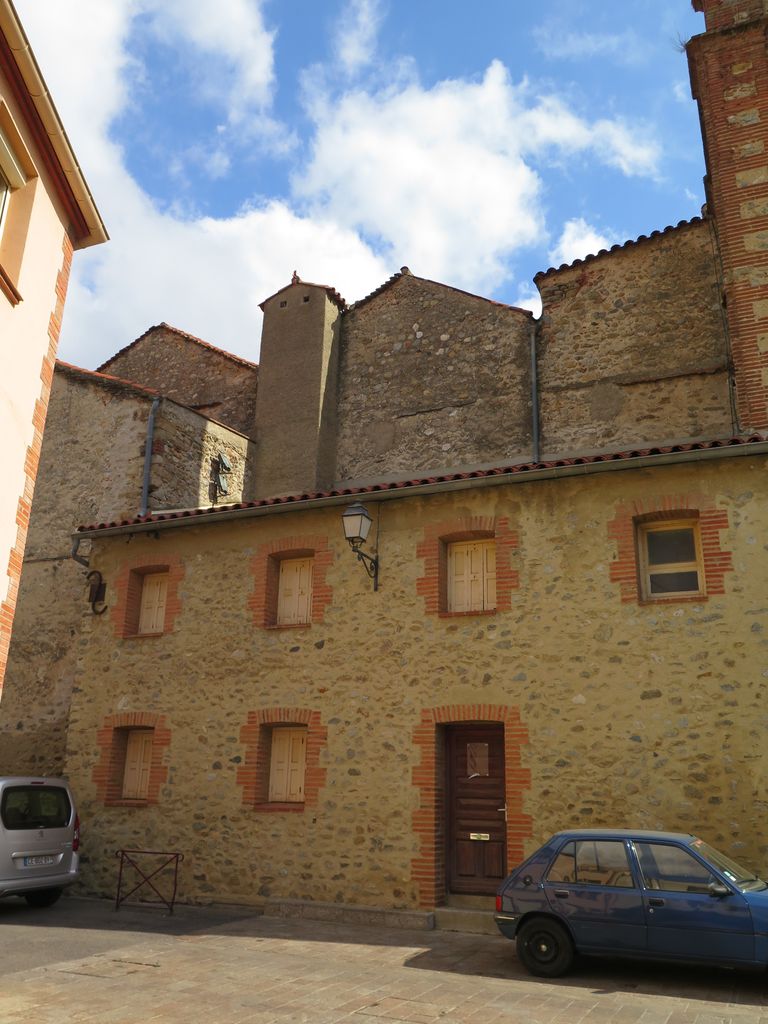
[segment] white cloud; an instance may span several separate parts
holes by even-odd
[[[338,20],[341,27],[338,34],[336,43],[337,57],[341,67],[347,75],[354,75],[372,60],[375,50],[377,34],[382,18],[379,0],[348,0],[347,9],[341,13]]]
[[[138,77],[131,51],[136,17],[142,14],[171,47],[191,46],[205,77],[207,56],[226,59],[228,70],[214,87],[227,116],[208,147],[189,147],[169,157],[170,168],[183,180],[185,163],[206,163],[212,177],[228,172],[227,138],[244,112],[268,126],[274,89],[273,34],[264,25],[258,0],[220,0],[216,25],[207,26],[204,0],[73,0],[16,0],[112,239],[106,246],[77,254],[64,323],[61,356],[82,365],[95,365],[154,323],[163,319],[250,358],[257,356],[260,319],[257,303],[287,282],[294,267],[303,278],[335,286],[352,301],[368,293],[404,263],[418,274],[489,294],[509,275],[509,259],[524,246],[543,243],[547,236],[539,164],[582,156],[597,159],[628,174],[653,174],[659,151],[640,132],[618,120],[589,121],[577,116],[555,97],[537,97],[526,82],[514,85],[502,64],[494,62],[479,81],[450,80],[425,89],[416,78],[413,64],[399,62],[386,88],[330,93],[320,68],[306,102],[315,135],[305,164],[296,167],[291,198],[247,204],[237,215],[219,220],[200,216],[193,199],[182,198],[160,211],[127,171],[122,150],[110,137],[110,127],[132,101],[126,81]],[[348,60],[350,69],[370,51],[364,33]],[[71,53],[88,54],[88,60],[72,61]],[[360,0],[358,12],[377,10]]]
[[[542,303],[540,294],[534,285],[525,281],[519,285],[517,296],[513,304],[518,308],[530,310],[537,318],[541,316],[542,310]]]
[[[683,80],[678,80],[673,85],[673,92],[675,100],[680,103],[687,106],[691,103],[691,93],[690,84]]]
[[[148,17],[155,33],[170,46],[177,47],[180,40],[192,45],[193,51],[188,58],[197,62],[201,53],[218,58],[225,62],[225,73],[213,76],[199,75],[198,80],[209,93],[225,104],[230,120],[238,124],[255,109],[264,110],[271,102],[274,83],[274,33],[266,28],[261,11],[261,0],[216,0],[215,9],[209,0],[134,0]]]
[[[629,65],[644,63],[650,56],[650,46],[631,30],[616,34],[572,31],[568,29],[562,24],[553,19],[535,29],[533,33],[538,49],[548,57],[555,59],[593,59],[597,57],[607,57],[620,64]]]
[[[506,276],[506,261],[517,249],[542,241],[545,235],[541,180],[528,158],[554,151],[558,157],[588,153],[628,174],[654,173],[659,147],[639,137],[620,121],[601,120],[592,124],[576,116],[556,97],[535,98],[526,82],[515,86],[501,63],[493,61],[480,82],[446,81],[426,90],[417,81],[375,93],[356,90],[333,98],[314,91],[310,111],[317,128],[309,164],[295,179],[295,190],[316,210],[323,210],[345,226],[360,230],[388,253],[391,265],[407,264],[417,274],[451,281],[468,289],[487,291],[499,286]]]
[[[556,245],[548,253],[551,265],[556,267],[597,253],[603,249],[607,249],[618,241],[617,237],[611,233],[603,234],[582,218],[575,218],[566,222],[561,235]]]

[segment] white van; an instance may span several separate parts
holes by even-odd
[[[71,791],[65,780],[52,778],[0,777],[0,897],[14,895],[23,896],[31,907],[48,907],[60,897],[64,887],[76,881],[79,874],[79,821]]]

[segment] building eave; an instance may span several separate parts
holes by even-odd
[[[109,237],[58,113],[46,85],[17,13],[11,0],[0,0],[0,70],[5,76],[24,115],[58,195],[70,219],[68,227],[71,242],[76,250],[107,241]]]
[[[213,507],[158,513],[129,521],[80,527],[73,536],[82,539],[157,532],[161,530],[210,524],[349,504],[352,499],[366,498],[370,501],[388,501],[455,491],[585,476],[602,473],[681,464],[746,456],[768,455],[768,440],[762,435],[755,434],[748,437],[734,437],[728,439],[563,459],[545,463],[528,463],[494,469],[341,489],[320,493],[270,498],[218,508]]]

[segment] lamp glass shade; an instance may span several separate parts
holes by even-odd
[[[342,515],[345,537],[353,546],[365,543],[369,533],[372,520],[366,508],[362,504],[356,503],[346,508]]]

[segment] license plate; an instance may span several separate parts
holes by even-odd
[[[24,856],[23,863],[25,867],[29,867],[53,865],[56,861],[55,857],[51,855]]]

